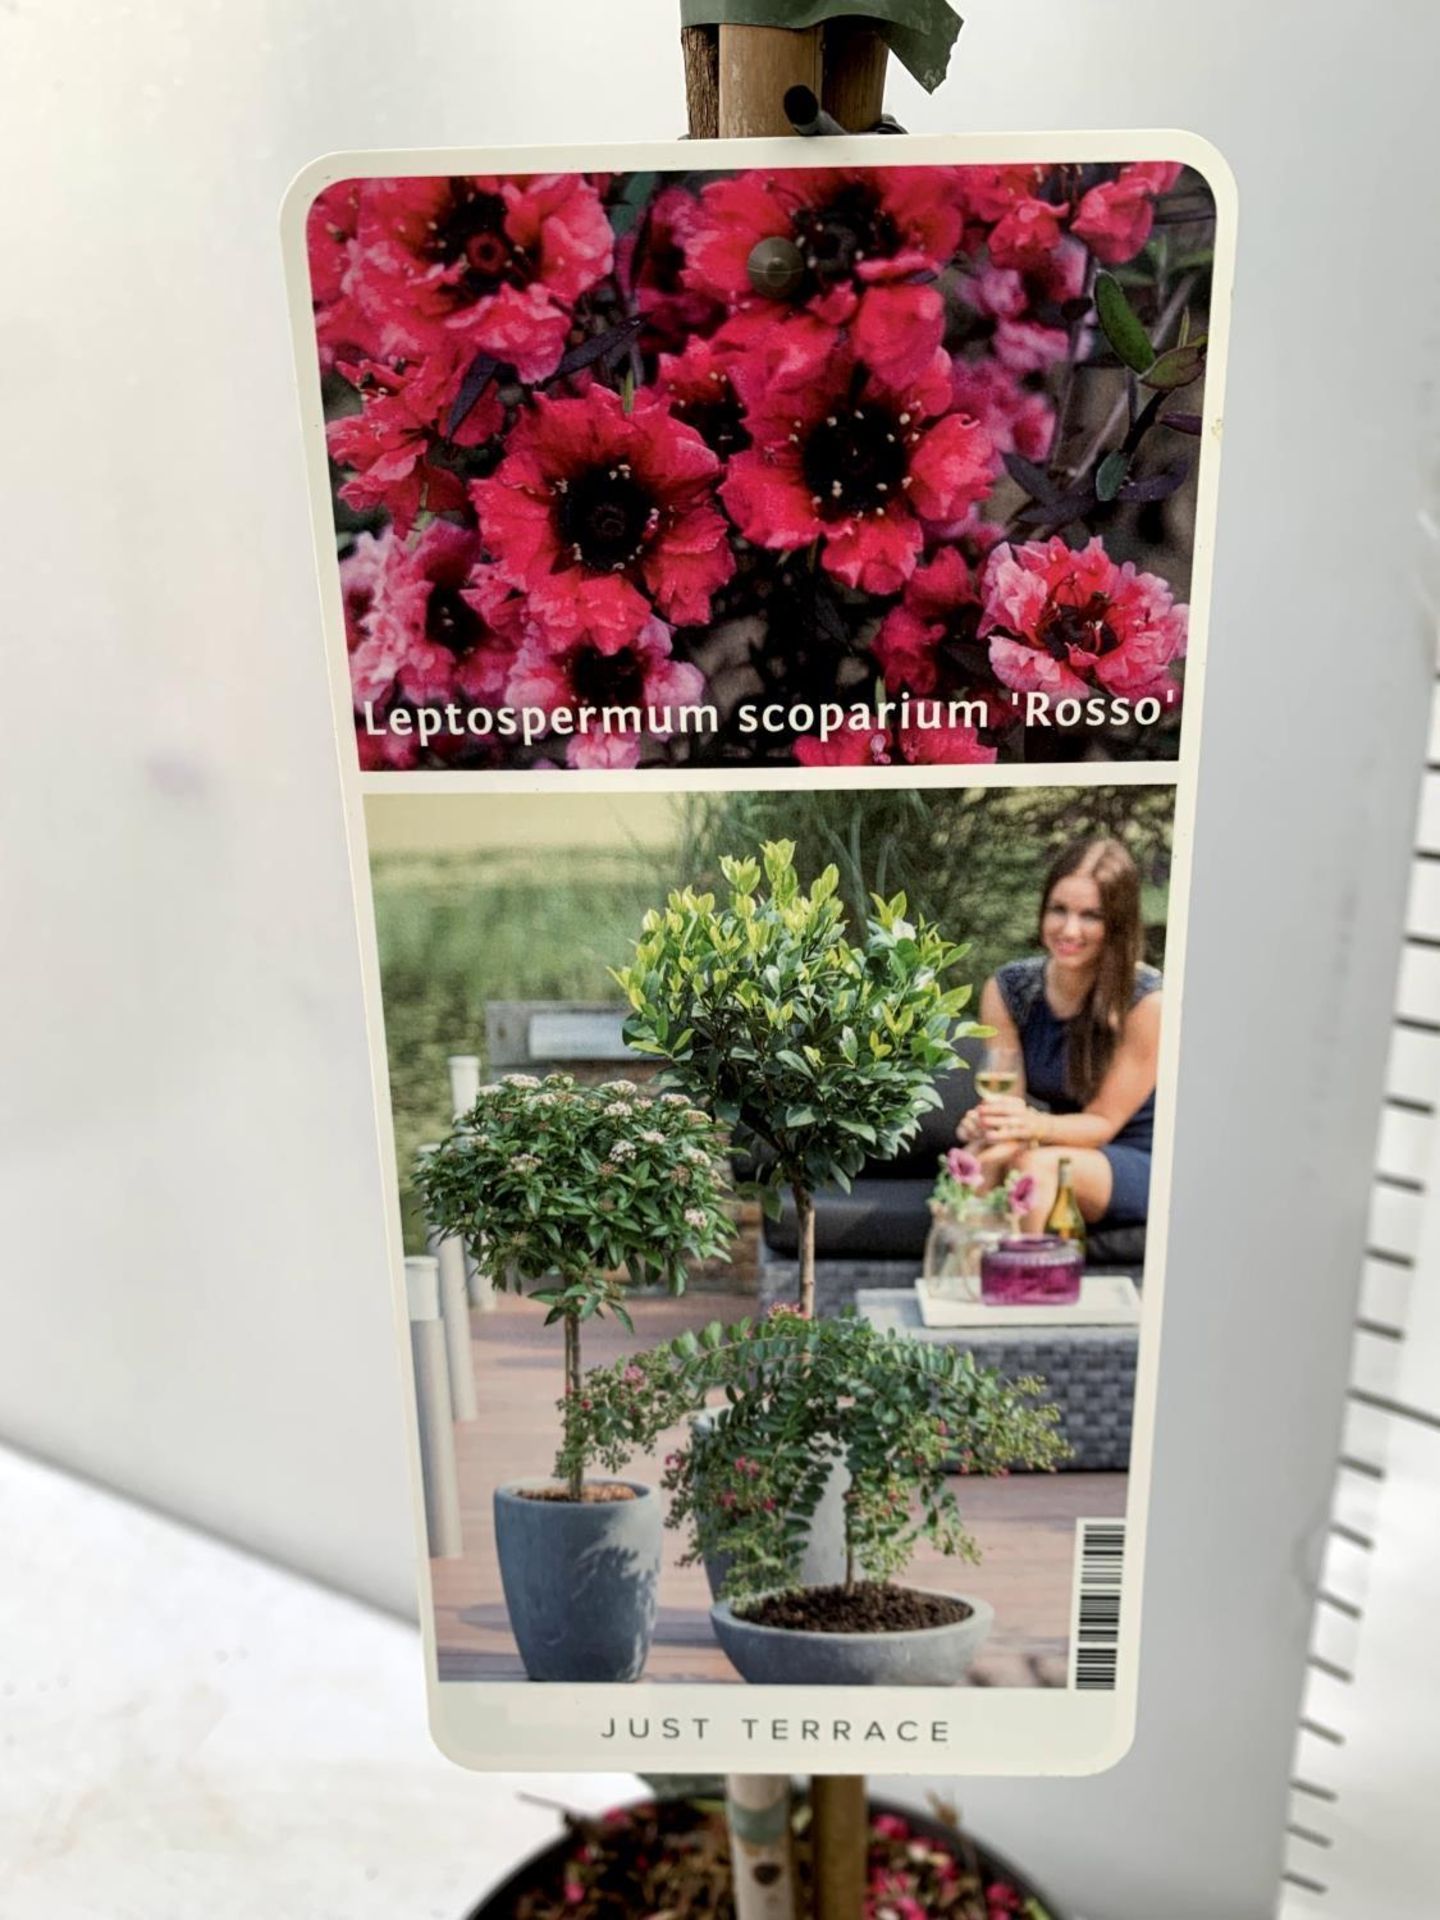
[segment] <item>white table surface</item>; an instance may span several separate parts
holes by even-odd
[[[415,1629],[32,1461],[0,1449],[0,1914],[7,1920],[366,1920],[457,1920],[520,1859],[559,1829],[558,1815],[518,1798],[523,1790],[594,1810],[634,1794],[629,1776],[470,1775],[432,1748],[425,1725],[420,1643]]]

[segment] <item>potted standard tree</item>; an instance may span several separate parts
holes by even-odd
[[[565,1408],[574,1411],[581,1391],[581,1327],[607,1311],[633,1331],[624,1296],[626,1285],[657,1281],[683,1292],[688,1261],[722,1252],[730,1234],[724,1167],[712,1121],[679,1093],[651,1097],[624,1080],[589,1087],[559,1073],[543,1079],[517,1074],[485,1087],[442,1143],[417,1163],[416,1180],[429,1224],[440,1234],[458,1236],[501,1288],[526,1286],[564,1331]],[[527,1674],[537,1681],[630,1681],[642,1673],[654,1624],[661,1553],[661,1507],[653,1488],[626,1479],[591,1479],[586,1448],[567,1445],[563,1478],[502,1485],[494,1495],[497,1550],[509,1617]]]
[[[690,1558],[720,1559],[727,1571],[711,1619],[722,1646],[745,1680],[774,1684],[950,1685],[959,1682],[990,1628],[993,1610],[979,1598],[907,1587],[898,1581],[922,1538],[948,1557],[980,1558],[946,1477],[955,1469],[975,1475],[1056,1467],[1067,1455],[1040,1380],[1007,1381],[963,1351],[880,1332],[853,1315],[813,1322],[784,1307],[766,1318],[684,1334],[627,1365],[591,1371],[582,1397],[569,1404],[562,1463],[596,1455],[615,1470],[717,1390],[728,1400],[724,1419],[698,1429],[667,1459],[664,1484],[672,1496],[669,1523],[690,1528]],[[845,1465],[843,1578],[827,1587],[806,1586],[802,1572],[807,1526],[838,1458]]]
[[[798,1307],[808,1319],[815,1303],[814,1193],[825,1183],[848,1187],[866,1160],[890,1158],[913,1136],[924,1113],[939,1103],[935,1078],[960,1064],[954,1042],[988,1030],[958,1019],[972,992],[944,981],[966,950],[945,940],[936,927],[908,920],[906,897],[874,898],[874,913],[857,942],[847,936],[836,867],[827,867],[806,891],[795,870],[792,842],[764,844],[759,859],[724,858],[720,864],[731,895],[726,903],[687,887],[646,916],[632,965],[613,973],[632,1007],[624,1032],[630,1047],[665,1063],[667,1077],[727,1127],[734,1151],[752,1162],[762,1199],[773,1214],[784,1191],[791,1193],[799,1227]]]

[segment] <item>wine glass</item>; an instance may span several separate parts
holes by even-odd
[[[993,1040],[987,1046],[983,1064],[975,1073],[975,1086],[982,1099],[988,1099],[1016,1095],[1022,1092],[1022,1061],[1020,1051],[1013,1043]]]

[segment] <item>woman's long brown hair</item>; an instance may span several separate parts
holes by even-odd
[[[1043,947],[1044,918],[1058,882],[1079,874],[1096,882],[1104,923],[1104,938],[1096,974],[1088,997],[1070,1024],[1067,1054],[1067,1092],[1083,1106],[1093,1098],[1108,1071],[1133,1000],[1137,967],[1143,954],[1139,872],[1128,850],[1116,839],[1104,838],[1076,842],[1059,855],[1046,877],[1040,911],[1041,943]]]

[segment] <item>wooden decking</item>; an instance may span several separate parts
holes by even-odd
[[[549,1471],[559,1436],[555,1403],[562,1387],[560,1331],[543,1327],[543,1311],[527,1301],[503,1296],[495,1313],[471,1316],[480,1417],[456,1428],[465,1558],[432,1561],[441,1680],[523,1679],[524,1675],[508,1625],[494,1549],[492,1494],[498,1483]],[[984,1553],[979,1567],[954,1563],[922,1547],[909,1572],[913,1584],[974,1593],[996,1608],[996,1627],[969,1679],[975,1685],[1057,1686],[1065,1684],[1076,1519],[1124,1514],[1126,1476],[1093,1474],[1018,1475],[993,1481],[956,1481],[966,1519]],[[658,1626],[645,1677],[654,1682],[739,1682],[710,1632],[710,1598],[703,1570],[678,1566],[681,1538],[668,1532]],[[682,1299],[637,1299],[634,1342],[614,1321],[586,1327],[585,1364],[600,1364],[714,1319],[735,1320],[754,1310],[752,1298],[707,1292]],[[659,1472],[637,1461],[637,1477],[658,1481]]]

